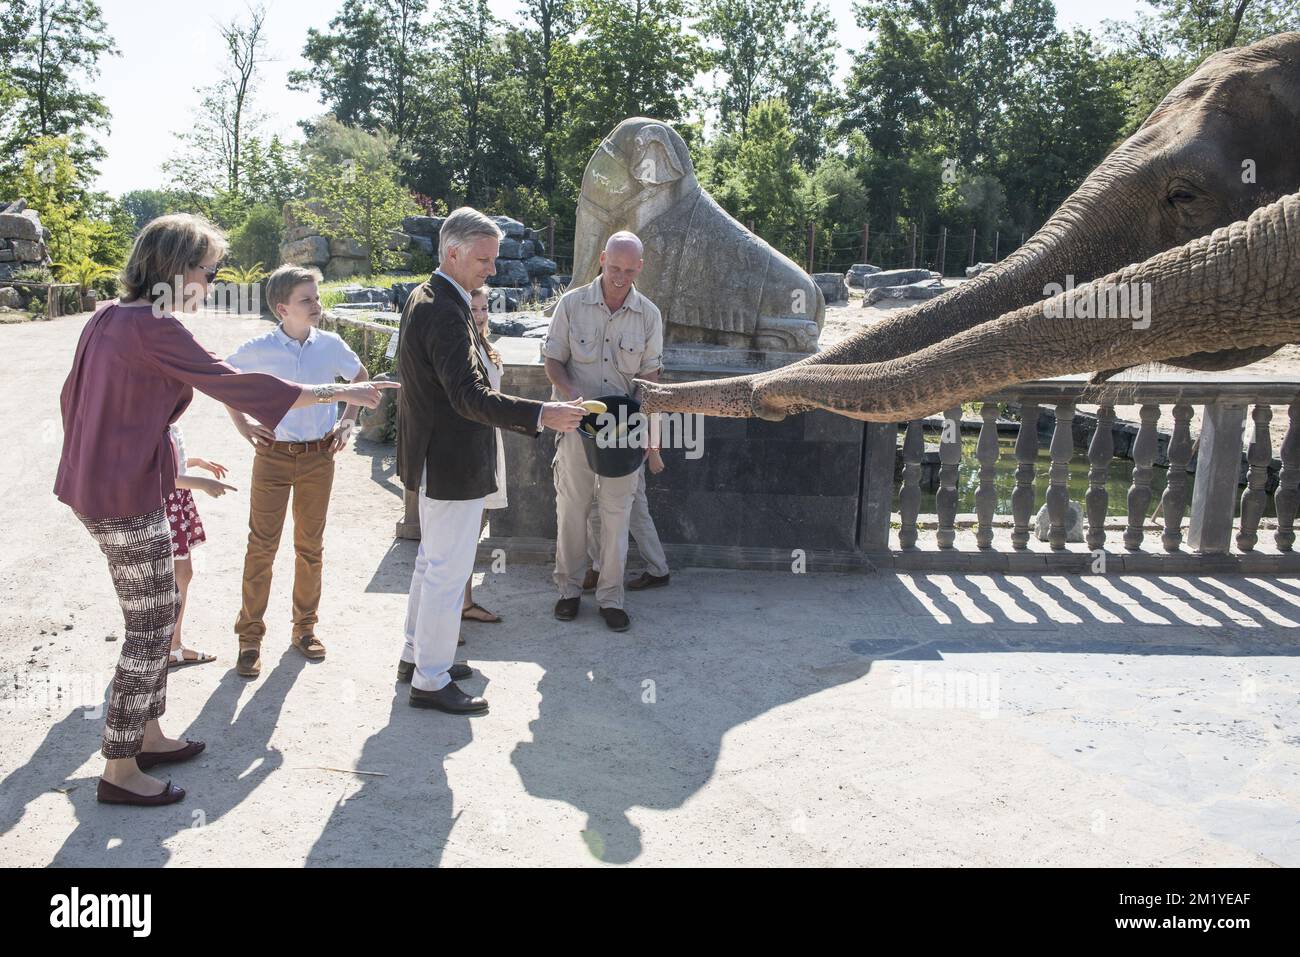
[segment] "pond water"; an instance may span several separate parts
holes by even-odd
[[[962,435],[962,457],[958,472],[958,513],[975,513],[975,497],[979,482],[979,464],[976,454],[978,435]],[[997,496],[996,515],[1012,515],[1011,499],[1015,486],[1016,459],[1014,455],[1015,435],[999,436],[1000,455],[995,467],[994,485]],[[1109,464],[1107,486],[1109,495],[1107,515],[1127,517],[1127,494],[1132,483],[1133,461],[1115,458]],[[1085,451],[1076,449],[1069,467],[1068,487],[1070,498],[1086,508],[1085,497],[1089,487],[1088,476],[1089,467]],[[1035,470],[1035,512],[1045,503],[1051,462],[1050,451],[1045,443],[1040,447]],[[1152,495],[1148,516],[1156,509],[1167,484],[1168,469],[1157,465],[1153,468]],[[920,515],[933,515],[936,508],[936,494],[922,490]],[[1188,473],[1186,520],[1190,514],[1195,475]],[[1276,515],[1271,495],[1266,500],[1265,515],[1272,517]],[[1239,488],[1234,500],[1234,517],[1240,514],[1240,492]],[[927,443],[937,439],[939,433],[926,431]],[[895,488],[892,507],[898,512],[898,494]]]

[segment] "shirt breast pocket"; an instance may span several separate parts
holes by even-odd
[[[570,351],[574,360],[581,363],[593,363],[599,359],[601,351],[600,333],[595,323],[571,323],[569,338]]]
[[[623,332],[620,336],[616,359],[619,371],[627,375],[634,375],[639,372],[646,346],[644,334],[641,330],[629,330]]]

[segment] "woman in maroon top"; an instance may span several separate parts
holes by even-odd
[[[106,304],[86,323],[61,398],[65,438],[54,493],[75,512],[105,554],[125,618],[125,638],[110,692],[102,749],[106,762],[96,795],[101,802],[150,805],[169,804],[184,798],[185,790],[144,773],[156,765],[186,760],[203,751],[204,743],[171,739],[161,731],[158,720],[165,706],[167,659],[178,603],[164,499],[174,488],[175,466],[167,428],[188,408],[195,388],[273,428],[287,411],[316,403],[346,401],[376,408],[381,390],[397,383],[304,386],[261,373],[242,374],[202,347],[171,312],[198,308],[227,248],[222,234],[203,218],[176,214],[151,221],[138,236],[123,275],[123,300]]]

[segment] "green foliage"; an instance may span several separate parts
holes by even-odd
[[[87,178],[93,178],[95,166],[106,154],[90,133],[108,128],[109,112],[102,96],[89,90],[99,73],[100,59],[118,54],[104,23],[99,5],[91,0],[8,0],[0,14],[4,38],[0,43],[0,153],[0,180],[14,174],[14,158],[39,140],[63,137],[73,161]]]
[[[82,296],[99,281],[116,276],[116,269],[95,262],[87,257],[77,261],[69,263],[54,263],[51,268],[60,282],[74,282],[78,284]]]
[[[279,249],[283,228],[283,219],[279,207],[262,204],[251,208],[240,224],[230,231],[228,258],[238,265],[247,266],[254,264],[275,263],[279,261]]]
[[[179,197],[173,192],[167,190],[150,189],[131,191],[122,195],[119,200],[132,219],[135,231],[141,230],[150,221],[161,216],[180,211]]]
[[[89,191],[89,167],[77,165],[73,143],[68,137],[43,137],[29,144],[19,155],[18,171],[6,181],[0,179],[0,195],[23,196],[31,208],[40,214],[42,223],[50,232],[48,247],[52,259],[62,262],[73,262],[88,258],[105,265],[116,266],[125,260],[133,235],[133,221],[124,207],[104,194]]]
[[[684,117],[691,107],[688,89],[705,60],[703,48],[686,26],[687,5],[681,0],[581,0],[582,30],[574,41],[557,50],[554,71],[557,96],[565,103],[566,121],[559,148],[561,192],[577,192],[586,163],[599,142],[624,118],[644,115],[671,122]]]
[[[695,27],[709,44],[708,65],[720,72],[711,98],[718,110],[721,130],[746,136],[749,111],[760,102],[778,97],[786,100],[796,138],[796,153],[807,168],[811,166],[825,150],[826,115],[832,99],[835,52],[835,22],[821,4],[808,5],[807,0],[703,0]]]
[[[393,157],[395,146],[390,137],[348,127],[327,116],[320,122],[304,147],[307,164],[307,195],[326,212],[320,212],[306,204],[296,204],[297,218],[329,238],[355,241],[369,250],[371,271],[381,271],[401,263],[402,253],[386,249],[389,235],[400,226],[404,217],[420,212],[408,191],[399,183],[399,171]]]
[[[221,268],[215,277],[216,281],[245,285],[249,285],[260,282],[268,277],[269,273],[262,262],[259,261],[247,267],[229,266]]]

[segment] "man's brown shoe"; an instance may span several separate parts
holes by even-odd
[[[580,603],[580,598],[574,597],[572,598],[563,598],[557,601],[554,611],[554,616],[557,620],[564,621],[573,621],[577,616]]]
[[[583,581],[582,588],[584,592],[594,592],[597,587],[599,579],[599,572],[593,569],[589,569],[586,574]]]
[[[625,587],[632,590],[640,590],[668,586],[670,579],[670,575],[666,574],[663,576],[655,576],[647,572],[643,572],[640,576],[627,582]]]
[[[261,670],[260,649],[250,648],[241,651],[238,657],[236,667],[238,674],[245,677],[257,677]]]
[[[324,645],[312,634],[293,638],[291,644],[310,660],[320,660],[325,658],[326,652]]]

